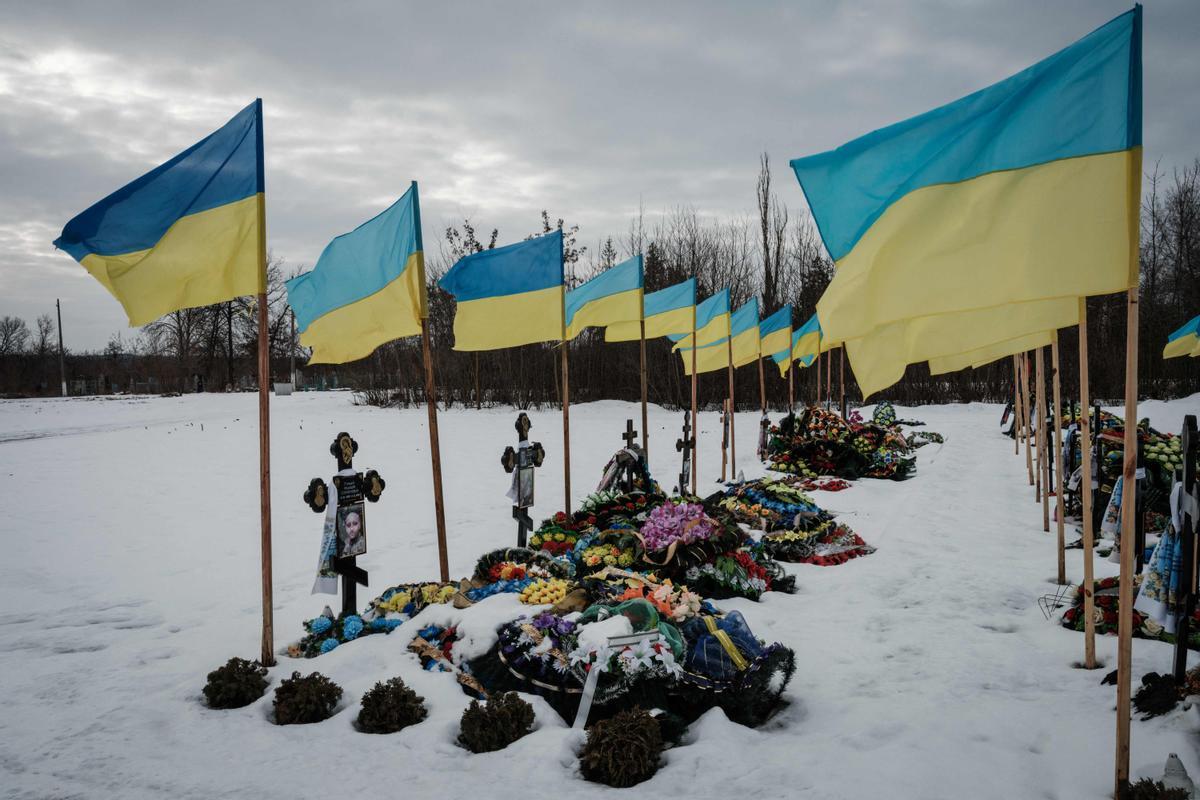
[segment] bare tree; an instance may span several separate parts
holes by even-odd
[[[36,331],[33,348],[35,353],[39,358],[43,358],[52,352],[54,345],[55,324],[51,315],[47,313],[38,316],[36,320]]]
[[[23,319],[13,316],[6,316],[0,317],[0,355],[9,355],[23,353],[26,348],[30,334],[28,327]]]

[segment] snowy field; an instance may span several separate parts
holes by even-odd
[[[213,711],[200,703],[205,674],[232,656],[257,657],[260,616],[256,395],[0,402],[0,461],[10,510],[0,530],[0,794],[12,798],[424,797],[487,798],[615,795],[621,791],[583,782],[576,769],[577,736],[539,699],[536,732],[502,751],[473,756],[453,743],[467,698],[448,674],[424,672],[407,649],[407,629],[349,644],[313,661],[279,658],[271,688],[294,670],[325,672],[346,690],[338,715],[317,725],[278,727],[269,722],[272,693],[240,711]],[[1115,664],[1115,638],[1097,638],[1104,671],[1080,671],[1084,637],[1043,618],[1036,599],[1054,590],[1055,549],[1011,442],[998,434],[999,406],[968,405],[897,409],[947,438],[920,450],[917,476],[904,483],[864,480],[843,492],[813,494],[879,551],[837,567],[785,565],[798,576],[799,594],[720,602],[743,613],[758,636],[794,647],[798,664],[784,711],[758,731],[732,724],[716,709],[696,723],[653,780],[628,793],[705,798],[1104,798],[1112,791],[1115,691],[1099,682]],[[322,520],[300,500],[310,478],[334,471],[327,447],[337,431],[348,430],[361,443],[355,467],[380,470],[388,489],[368,515],[370,589],[360,589],[360,604],[398,582],[438,578],[425,411],[355,408],[347,392],[272,399],[276,647],[282,650],[333,597],[310,595]],[[514,440],[512,410],[454,410],[441,415],[451,576],[469,576],[478,555],[515,539],[499,453]],[[574,499],[591,491],[637,405],[611,402],[572,408]],[[1133,724],[1133,775],[1157,775],[1172,750],[1200,778],[1200,707]],[[430,718],[393,736],[360,735],[351,725],[363,691],[396,674],[426,698]],[[538,476],[536,521],[559,509],[562,500],[561,437],[557,410],[530,414],[548,457]],[[650,466],[666,488],[680,468],[674,446],[682,414],[651,409]],[[714,490],[720,462],[717,414],[701,419],[701,494]],[[1148,403],[1142,411],[1161,430],[1178,431],[1184,413],[1200,413],[1200,395],[1172,403]],[[1169,669],[1171,649],[1165,644],[1134,640],[1135,674]],[[737,418],[739,465],[753,478],[757,414]],[[1069,550],[1069,577],[1082,576],[1081,551]],[[1113,574],[1116,565],[1097,560],[1097,577]]]

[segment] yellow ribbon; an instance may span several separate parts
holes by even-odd
[[[748,668],[749,663],[733,643],[726,632],[718,628],[715,618],[711,616],[705,616],[703,619],[708,630],[718,641],[726,652],[730,657],[735,667],[739,671],[743,671]]]

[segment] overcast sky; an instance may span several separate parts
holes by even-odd
[[[115,331],[130,337],[121,308],[82,267],[50,244],[71,216],[216,129],[257,96],[264,100],[269,247],[291,265],[312,264],[326,243],[389,205],[414,178],[420,182],[427,251],[447,224],[469,216],[481,229],[499,228],[501,244],[535,231],[541,208],[581,226],[581,242],[594,251],[604,235],[623,235],[642,201],[649,221],[671,207],[689,205],[708,216],[729,217],[753,212],[758,153],[770,152],[778,194],[793,208],[803,208],[802,194],[786,163],[975,91],[1045,57],[1131,7],[1128,0],[984,0],[824,2],[530,3],[400,2],[16,2],[0,1],[0,312],[32,320],[62,297],[67,348],[100,349]],[[1145,158],[1168,172],[1200,155],[1200,2],[1150,0],[1144,18]]]

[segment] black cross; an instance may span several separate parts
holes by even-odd
[[[527,534],[534,526],[526,509],[534,503],[534,469],[542,465],[545,453],[540,443],[531,441],[525,448],[520,445],[528,441],[528,433],[531,428],[531,423],[525,413],[521,411],[514,426],[518,434],[518,448],[507,446],[501,458],[501,463],[506,473],[517,471],[517,497],[512,510],[513,518],[518,522],[518,547],[525,547]]]
[[[338,507],[359,504],[364,498],[371,503],[378,501],[386,485],[382,477],[374,470],[369,470],[366,474],[360,473],[345,476],[335,475],[332,480],[338,490]],[[342,576],[343,615],[357,614],[356,584],[368,585],[368,572],[356,566],[356,556],[334,558],[334,570]],[[336,458],[338,471],[351,469],[353,457],[358,448],[358,443],[346,432],[340,432],[330,446],[330,454]],[[303,498],[314,512],[324,512],[328,504],[328,486],[321,478],[313,478]]]
[[[695,439],[689,435],[692,429],[690,422],[690,412],[686,410],[682,429],[682,437],[676,441],[676,450],[682,454],[681,472],[679,476],[678,495],[686,496],[689,486],[692,456],[695,446]]]
[[[633,427],[632,419],[627,419],[626,430],[622,437],[625,441],[627,448],[631,448],[633,445],[638,433]]]

